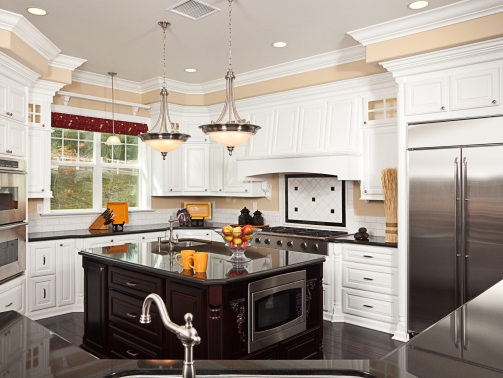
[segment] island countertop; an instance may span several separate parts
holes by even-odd
[[[163,243],[159,246],[158,242],[148,242],[122,245],[123,250],[113,247],[102,247],[85,249],[78,253],[85,257],[101,259],[120,264],[125,268],[135,269],[140,268],[158,275],[170,276],[183,280],[205,285],[219,285],[268,276],[272,274],[280,274],[284,271],[289,270],[294,266],[299,267],[322,263],[325,261],[325,257],[319,255],[265,248],[251,247],[246,251],[246,256],[252,260],[244,265],[235,265],[226,260],[231,257],[231,253],[222,242],[213,242],[199,246],[183,248],[177,246],[173,254],[168,254],[168,245]],[[183,249],[188,249],[209,253],[207,270],[205,274],[195,274],[191,271],[184,271],[174,260],[174,255]]]

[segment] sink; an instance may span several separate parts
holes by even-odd
[[[173,245],[176,247],[179,248],[198,247],[196,246],[206,245],[212,243],[212,242],[208,240],[198,239],[189,239],[185,238],[183,239],[179,239],[179,243]],[[169,244],[168,240],[161,240],[161,244]]]
[[[356,375],[307,375],[303,374],[302,377],[321,378],[377,378],[371,374],[360,372],[355,372]],[[270,378],[275,376],[273,375],[249,375],[243,374],[245,375],[196,375],[196,377],[203,378],[266,378]],[[123,376],[123,378],[161,378],[159,377],[168,378],[182,378],[182,375],[130,375],[126,376]],[[298,378],[300,375],[282,375],[277,377],[286,378]]]

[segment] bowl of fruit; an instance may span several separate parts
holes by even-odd
[[[221,231],[215,230],[224,239],[226,247],[232,252],[232,256],[227,261],[234,263],[244,263],[252,260],[245,256],[246,249],[250,246],[254,236],[261,230],[249,225],[234,227],[227,225],[222,228]]]

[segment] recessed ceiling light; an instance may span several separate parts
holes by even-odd
[[[43,9],[36,7],[30,7],[26,9],[31,14],[39,16],[43,16],[47,14],[47,13],[48,12]]]
[[[273,47],[282,48],[287,46],[287,43],[285,42],[276,42],[272,44]]]
[[[428,6],[430,2],[422,0],[420,1],[415,1],[409,4],[408,7],[411,9],[415,10],[424,8]]]
[[[186,67],[185,72],[192,73],[197,72],[197,69],[191,68],[187,68]]]

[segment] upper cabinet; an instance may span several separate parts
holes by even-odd
[[[248,156],[252,157],[257,156],[267,155],[271,153],[272,135],[273,129],[274,113],[271,109],[270,111],[254,113],[251,117],[251,124],[262,126],[256,135],[252,137],[249,141],[249,149]]]
[[[27,91],[26,87],[10,79],[0,76],[0,115],[4,116],[10,119],[24,123],[26,122],[27,108]]]
[[[457,110],[481,107],[488,107],[500,105],[500,72],[498,67],[452,75],[450,77],[450,88],[451,110]]]
[[[185,193],[209,193],[209,145],[205,144],[187,144],[182,147],[183,151],[183,165],[184,163],[183,178],[184,185],[183,189]]]
[[[325,122],[324,145],[324,151],[328,153],[343,150],[350,150],[354,148],[355,130],[357,126],[358,118],[358,99],[351,98],[327,102],[327,122]]]
[[[443,112],[448,110],[448,97],[447,93],[448,81],[447,77],[441,77],[408,83],[405,86],[405,95],[406,99],[405,108],[405,114],[408,115]]]
[[[294,107],[290,108],[276,110],[275,114],[272,141],[272,148],[271,155],[288,155],[296,152],[295,149],[297,138],[298,119],[299,107]]]
[[[306,153],[319,152],[323,150],[325,135],[326,109],[326,103],[320,103],[318,104],[307,105],[300,108],[300,109],[297,144],[297,153]]]

